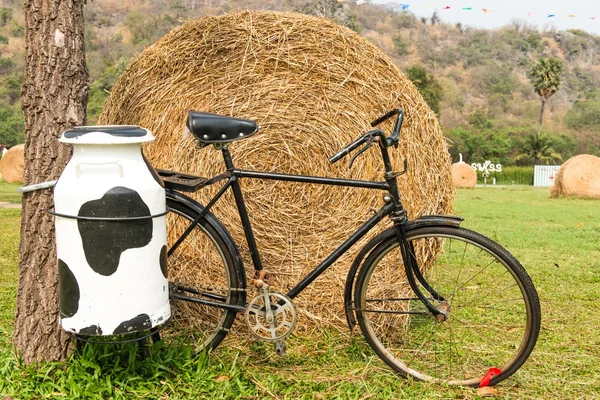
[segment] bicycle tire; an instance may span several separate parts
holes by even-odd
[[[192,346],[194,352],[209,351],[215,348],[223,341],[234,321],[237,313],[231,310],[197,303],[179,298],[175,299],[174,294],[181,294],[192,298],[207,299],[231,305],[240,305],[246,301],[242,290],[245,286],[245,278],[239,274],[241,266],[236,265],[236,260],[240,260],[235,244],[213,215],[208,213],[194,228],[190,234],[168,258],[167,262],[171,299],[175,312],[169,334],[184,344]],[[169,209],[167,216],[167,240],[169,249],[201,211],[201,206],[190,205],[193,200],[184,203],[178,199],[167,195],[167,205]]]
[[[439,323],[412,292],[407,281],[396,235],[389,237],[374,248],[365,261],[357,278],[354,294],[354,306],[361,332],[370,346],[385,363],[402,376],[421,381],[430,381],[443,384],[479,387],[483,377],[494,368],[499,368],[502,372],[483,384],[492,386],[509,377],[522,366],[533,350],[539,333],[541,317],[538,295],[530,278],[522,266],[509,252],[493,241],[473,231],[457,227],[430,226],[412,229],[407,232],[407,239],[412,245],[426,282],[449,302],[448,320]],[[440,304],[420,285],[422,291],[434,305]]]

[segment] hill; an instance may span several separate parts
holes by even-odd
[[[85,6],[86,24],[85,28],[87,61],[91,79],[91,88],[88,106],[88,123],[94,123],[105,99],[116,79],[135,55],[186,19],[250,9],[266,9],[280,11],[295,11],[332,18],[354,30],[383,49],[394,61],[419,87],[432,108],[437,111],[447,136],[451,141],[453,158],[457,159],[459,151],[469,160],[478,161],[488,159],[506,164],[515,164],[515,156],[525,150],[527,136],[536,132],[541,101],[526,75],[531,64],[541,57],[556,57],[563,61],[564,66],[560,90],[548,101],[544,115],[543,134],[551,139],[554,150],[565,159],[579,153],[600,154],[600,37],[580,30],[560,31],[549,29],[540,31],[522,21],[513,21],[510,25],[494,30],[476,29],[459,24],[453,25],[442,23],[435,12],[428,18],[418,18],[412,13],[379,5],[365,4],[358,6],[351,0],[341,3],[335,0],[241,0],[236,2],[215,0],[94,0]],[[22,140],[23,125],[19,99],[24,61],[24,21],[21,3],[15,0],[3,0],[0,4],[0,141],[12,145]]]

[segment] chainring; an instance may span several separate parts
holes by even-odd
[[[261,294],[253,298],[249,303],[246,309],[245,316],[245,320],[248,327],[254,336],[264,341],[270,342],[279,341],[289,336],[295,328],[297,323],[297,314],[291,299],[281,293],[275,292],[268,292],[273,321],[269,322],[265,306],[265,295]]]

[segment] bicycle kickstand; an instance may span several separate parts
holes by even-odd
[[[285,357],[287,348],[285,338],[281,340],[275,341],[273,344],[274,349],[275,353],[281,357]]]

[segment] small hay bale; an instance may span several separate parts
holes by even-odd
[[[600,199],[600,158],[592,155],[578,155],[568,160],[560,167],[551,190],[551,197],[555,198],[560,197],[576,197],[595,198]]]
[[[477,180],[477,174],[474,169],[470,165],[465,163],[461,161],[452,165],[452,180],[455,188],[471,188],[475,187]]]
[[[5,182],[10,183],[23,182],[24,164],[24,144],[19,145],[16,145],[10,148],[0,160],[0,175]]]
[[[154,167],[208,176],[223,172],[222,156],[213,148],[198,149],[190,138],[181,138],[188,110],[194,110],[251,119],[259,123],[262,129],[250,139],[236,142],[229,147],[237,168],[299,174],[383,181],[383,166],[377,146],[359,157],[352,169],[348,169],[349,157],[332,166],[327,158],[371,128],[369,122],[393,108],[402,107],[406,113],[399,149],[390,149],[393,167],[400,170],[404,159],[408,159],[408,173],[399,178],[402,198],[411,218],[426,214],[448,214],[452,212],[454,197],[447,146],[436,117],[412,83],[381,50],[352,31],[328,20],[300,14],[252,11],[188,21],[143,51],[120,77],[106,102],[99,121],[103,124],[136,124],[149,128],[158,139],[144,150]],[[271,283],[274,290],[285,292],[316,266],[382,205],[381,192],[353,188],[255,180],[241,180],[264,267],[276,276]],[[345,325],[342,300],[346,272],[365,238],[296,299],[299,312],[309,319],[325,319],[337,326]],[[234,202],[231,196],[220,200],[213,210],[230,231],[240,247],[249,275],[252,266]],[[221,185],[197,192],[196,197],[205,204]],[[381,126],[390,134],[392,121]],[[388,220],[380,229],[391,225]]]

